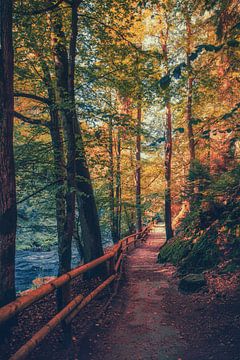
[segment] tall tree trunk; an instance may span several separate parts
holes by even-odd
[[[192,164],[195,159],[195,143],[193,130],[192,119],[192,88],[193,80],[191,63],[190,59],[191,49],[191,34],[192,36],[191,28],[190,17],[186,15],[187,38],[187,69],[188,73],[187,86],[187,103],[186,114],[186,118],[188,133],[189,154],[190,156],[190,169]]]
[[[123,207],[128,229],[128,234],[132,234],[134,231],[135,233],[134,213],[131,208],[129,212],[128,211],[127,207],[125,204]]]
[[[59,263],[59,275],[66,273],[71,269],[71,251],[75,220],[75,166],[76,152],[75,129],[74,117],[72,116],[71,103],[68,86],[68,75],[69,67],[65,36],[63,31],[61,13],[58,11],[51,15],[50,21],[51,27],[51,36],[52,48],[54,56],[55,71],[56,77],[56,91],[59,110],[63,123],[66,140],[67,144],[66,149],[67,188],[66,195],[66,212],[64,226],[64,232],[58,245]],[[66,284],[58,290],[57,294],[58,308],[61,309],[70,301],[70,284]],[[70,343],[71,335],[71,328],[63,322],[63,329],[66,337],[66,341]]]
[[[14,106],[13,93],[13,55],[12,32],[12,0],[0,0],[0,307],[15,299],[15,248],[16,226],[17,211],[16,210],[16,197],[15,174],[13,146],[13,110]]]
[[[66,219],[66,198],[65,187],[67,175],[66,172],[66,168],[63,136],[61,120],[60,121],[58,106],[56,102],[56,96],[52,81],[50,72],[47,63],[42,59],[42,68],[44,76],[44,81],[47,87],[49,103],[50,123],[50,133],[53,150],[54,162],[54,168],[55,178],[57,182],[57,190],[55,195],[56,213],[57,228],[58,238],[58,244],[63,244],[64,240],[64,226]]]
[[[117,237],[117,241],[119,241],[121,236],[121,131],[119,126],[118,128],[117,136],[116,151],[116,193],[115,214],[115,225]]]
[[[76,50],[76,44],[78,32],[78,18],[77,9],[81,1],[79,0],[75,0],[72,6],[71,29],[71,36],[69,50],[69,65],[68,86],[72,115],[74,120],[76,143],[76,159],[75,163],[76,169],[76,180],[77,200],[81,231],[81,235],[83,243],[84,261],[86,263],[103,255],[103,251],[101,237],[101,233],[98,214],[94,194],[93,188],[87,163],[81,129],[79,121],[78,123],[75,100],[75,72]],[[97,269],[96,274],[105,273],[105,266],[101,266]],[[90,273],[94,274],[94,270]]]
[[[170,93],[167,88],[165,96],[166,112],[166,129],[165,133],[166,137],[165,142],[165,179],[166,183],[165,194],[165,217],[166,237],[167,241],[173,237],[172,220],[172,206],[171,183],[171,177],[172,155],[172,123],[171,102]],[[168,50],[167,46],[169,31],[169,25],[167,21],[167,26],[165,39],[163,35],[164,42],[163,40],[162,46],[163,56],[167,73],[169,72],[168,55]]]
[[[188,82],[187,93],[188,91],[187,100],[186,119],[187,123],[188,135],[189,148],[190,160],[190,168],[191,166],[191,165],[195,159],[195,145],[193,129],[192,122],[192,87],[193,79],[191,75],[190,74],[188,78]],[[189,58],[188,56],[188,60],[189,62]]]
[[[188,138],[189,158],[189,173],[193,168],[195,157],[195,142],[192,121],[192,95],[193,81],[192,68],[190,59],[191,51],[191,40],[192,36],[191,25],[191,19],[188,13],[185,16],[186,21],[187,41],[187,71],[188,75],[187,82],[187,97],[186,118]],[[197,203],[196,194],[197,189],[196,189],[194,181],[189,182],[190,205],[190,209],[191,208],[195,207],[196,203]]]
[[[109,163],[109,205],[110,223],[112,239],[115,244],[118,241],[117,236],[115,224],[115,220],[114,205],[115,201],[114,194],[114,168],[113,147],[113,125],[112,118],[109,119],[108,128],[108,143]]]
[[[141,124],[142,118],[141,120],[142,114],[141,104],[139,100],[137,111],[137,116],[136,133],[137,131],[136,138],[136,229],[137,231],[141,231],[142,227],[142,221],[141,200]]]
[[[75,129],[74,120],[71,109],[71,100],[68,91],[68,56],[66,46],[66,41],[62,27],[62,21],[60,13],[56,12],[51,18],[52,32],[52,47],[54,55],[54,59],[57,85],[57,98],[59,105],[59,111],[63,120],[63,124],[67,142],[67,182],[66,205],[66,220],[64,226],[64,243],[60,244],[59,253],[60,260],[59,269],[59,274],[62,274],[70,270],[71,266],[71,245],[74,228],[75,212],[75,164],[76,152]]]
[[[169,99],[167,99],[166,108],[166,129],[165,152],[165,178],[166,182],[165,197],[165,217],[166,235],[166,239],[168,240],[173,237],[172,222],[172,213],[171,206],[172,202],[171,191],[171,171],[172,149],[172,122],[171,107]]]
[[[94,193],[89,171],[87,164],[81,131],[80,125],[77,121],[76,125],[77,135],[76,177],[77,201],[78,202],[79,212],[84,249],[84,258],[85,262],[88,262],[99,257],[103,255],[103,251],[101,237],[101,233],[98,214],[97,208],[95,200]],[[99,268],[101,273],[106,268],[103,266]]]
[[[56,214],[57,226],[58,240],[58,244],[62,244],[64,240],[64,225],[66,217],[66,209],[65,192],[66,170],[64,157],[63,136],[61,131],[60,122],[57,109],[56,108],[50,110],[51,123],[50,127],[50,131],[53,149],[54,160],[55,176],[57,183],[57,189],[55,197],[56,205]]]

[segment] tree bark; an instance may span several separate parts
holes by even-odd
[[[172,222],[172,213],[171,206],[172,202],[171,191],[171,171],[172,149],[172,122],[171,107],[170,102],[171,101],[167,100],[166,107],[166,129],[165,152],[165,178],[166,182],[165,197],[165,215],[166,237],[167,241],[173,237]]]
[[[15,174],[13,145],[13,112],[14,108],[13,85],[13,70],[14,66],[13,61],[12,26],[12,0],[0,0],[0,307],[15,299],[15,249],[16,227],[17,212],[16,207],[16,195]]]
[[[136,229],[137,231],[141,231],[142,227],[142,221],[141,200],[141,129],[142,113],[141,104],[139,100],[137,111],[137,116],[136,133],[137,131],[136,138]]]
[[[77,0],[72,4],[71,29],[71,36],[69,50],[68,88],[71,107],[72,116],[74,119],[74,126],[76,142],[76,158],[75,162],[76,174],[76,180],[77,200],[83,245],[84,261],[86,263],[103,255],[103,251],[101,237],[101,233],[98,214],[94,194],[93,188],[87,163],[81,129],[77,116],[75,100],[75,72],[76,50],[76,46],[78,31],[78,18],[77,9],[81,1]],[[105,273],[105,266],[99,266],[95,274]],[[91,272],[93,275],[94,271]]]
[[[58,245],[59,265],[59,276],[67,272],[71,269],[71,257],[72,241],[75,225],[75,167],[76,151],[75,128],[74,118],[72,114],[71,105],[71,100],[69,95],[68,80],[68,76],[69,66],[65,35],[63,31],[62,19],[60,11],[59,11],[51,15],[50,19],[51,31],[51,39],[56,79],[56,89],[57,101],[59,113],[62,118],[66,142],[66,170],[67,180],[66,178],[67,189],[65,194],[66,208],[65,220],[63,227],[63,234]],[[59,311],[70,301],[70,284],[67,284],[57,290],[57,302]],[[63,322],[62,325],[65,336],[66,343],[70,343],[71,339],[71,326]]]
[[[74,228],[75,214],[75,164],[76,152],[75,129],[74,120],[71,109],[71,100],[69,96],[68,81],[68,76],[69,66],[65,35],[62,28],[62,21],[60,12],[57,12],[51,16],[52,34],[52,47],[54,55],[54,60],[56,76],[57,90],[57,99],[59,107],[59,111],[63,120],[63,124],[67,142],[67,182],[66,205],[66,218],[64,226],[64,236],[63,243],[59,245],[59,275],[69,271],[71,267],[71,246]]]
[[[128,230],[128,234],[131,234],[135,232],[135,227],[134,210],[133,212],[131,208],[129,212],[128,211],[127,207],[128,206],[124,205],[124,212],[127,224]]]
[[[84,261],[88,262],[97,258],[103,255],[103,252],[100,227],[98,214],[95,200],[93,188],[87,163],[84,148],[80,125],[77,121],[76,125],[77,137],[76,171],[76,178],[77,200],[78,204],[82,236],[83,240],[84,252]],[[103,266],[96,270],[104,269],[104,266]]]
[[[166,238],[167,241],[173,237],[172,220],[172,206],[171,183],[171,177],[172,155],[172,116],[171,109],[170,94],[168,88],[165,95],[166,113],[166,129],[165,133],[166,137],[165,142],[165,179],[166,183],[165,194],[165,216]],[[163,35],[164,42],[163,40],[162,46],[163,56],[167,72],[167,74],[169,70],[168,57],[168,50],[167,46],[169,31],[169,25],[167,22],[167,26],[165,39]]]
[[[48,97],[47,102],[49,106],[50,120],[50,125],[49,127],[53,150],[54,162],[55,178],[57,182],[58,186],[55,197],[56,211],[57,230],[58,236],[58,244],[62,244],[63,244],[64,240],[64,226],[66,219],[66,199],[65,188],[67,175],[66,172],[65,154],[64,147],[64,143],[61,120],[60,120],[58,107],[56,101],[56,96],[52,81],[50,72],[47,64],[43,59],[42,64],[42,68],[44,75],[44,81],[47,87]],[[59,246],[60,251],[60,245]]]
[[[117,243],[118,239],[117,238],[117,234],[115,226],[115,220],[114,205],[115,201],[114,186],[114,168],[113,147],[113,125],[112,118],[109,119],[108,128],[108,143],[109,163],[109,206],[110,224],[112,239],[114,243]]]
[[[193,81],[192,68],[190,59],[191,51],[191,39],[192,35],[191,24],[191,19],[188,13],[185,16],[186,21],[187,41],[187,71],[188,75],[187,82],[187,97],[186,118],[188,138],[189,158],[189,174],[193,168],[194,164],[195,157],[195,142],[192,121],[192,97]],[[197,204],[196,195],[196,189],[195,182],[191,181],[189,184],[190,202],[190,208],[192,208]]]
[[[117,238],[117,241],[119,241],[121,236],[121,131],[119,126],[118,128],[117,136],[116,149],[116,191],[115,214],[115,226]]]
[[[58,186],[55,197],[56,205],[56,214],[57,226],[58,240],[58,244],[62,244],[64,241],[64,226],[66,219],[66,209],[65,192],[66,170],[64,157],[63,136],[61,131],[59,115],[56,108],[50,110],[51,123],[50,128],[51,139],[52,141],[54,159],[55,177],[58,182]]]
[[[193,130],[192,121],[192,90],[193,80],[191,63],[190,59],[191,49],[191,37],[192,33],[191,29],[191,25],[189,16],[186,16],[187,38],[187,69],[188,73],[187,86],[187,103],[186,114],[186,118],[188,133],[189,154],[190,156],[190,169],[192,164],[195,159],[195,143]]]

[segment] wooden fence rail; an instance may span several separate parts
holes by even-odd
[[[147,236],[153,225],[153,223],[151,223],[141,231],[126,237],[113,246],[109,252],[102,256],[88,263],[75,268],[69,272],[55,279],[48,283],[41,286],[37,289],[32,291],[28,294],[20,297],[0,309],[0,325],[1,325],[17,315],[26,308],[53,292],[57,289],[68,283],[73,279],[104,263],[108,263],[108,267],[109,271],[108,278],[103,280],[101,284],[88,295],[84,297],[81,293],[78,295],[71,301],[46,324],[11,357],[10,360],[16,360],[25,359],[35,347],[36,348],[49,333],[52,332],[57,325],[65,321],[66,324],[70,324],[74,317],[93,299],[108,286],[116,280],[119,275],[124,255],[131,247],[133,248],[140,242],[146,239]]]

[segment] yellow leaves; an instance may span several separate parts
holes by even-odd
[[[47,123],[49,120],[49,116],[46,110],[46,106],[43,104],[27,98],[21,97],[15,97],[15,111],[27,117],[32,120],[34,120],[34,118],[39,119],[45,120]],[[20,134],[25,137],[31,137],[33,132],[33,126],[28,123],[22,121],[15,117],[15,124]],[[35,135],[36,141],[49,142],[50,138],[47,133],[41,134]],[[26,86],[23,92],[27,93],[31,93],[31,89]]]

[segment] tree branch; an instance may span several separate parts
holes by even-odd
[[[74,4],[74,1],[68,0],[59,0],[54,4],[50,5],[44,8],[39,9],[31,11],[25,12],[24,11],[24,15],[40,15],[56,9],[63,3],[65,3],[71,6],[75,5]],[[81,2],[81,0],[75,0],[77,4],[79,2]]]
[[[93,16],[85,14],[82,14],[78,13],[79,18],[80,17],[87,18],[94,21],[107,28],[108,28],[117,34],[121,39],[125,41],[132,47],[139,52],[143,52],[139,47],[124,36],[121,32],[110,25],[109,25],[105,23],[99,19]]]
[[[22,199],[17,202],[17,205],[31,198],[45,190],[49,187],[50,187],[59,183],[61,183],[61,180],[57,180],[51,183],[46,185],[35,192]]]
[[[22,97],[27,98],[41,102],[45,104],[50,105],[50,102],[48,98],[45,98],[34,94],[30,94],[21,92],[15,92],[14,95],[16,97]]]
[[[39,125],[44,126],[49,128],[50,126],[50,124],[46,123],[48,122],[41,120],[43,119],[32,119],[25,116],[15,111],[14,112],[14,117],[18,118],[19,119],[24,122],[34,125]]]
[[[38,15],[51,11],[55,10],[60,4],[64,2],[64,0],[59,0],[54,4],[48,6],[48,7],[32,11],[25,13],[27,15]]]

